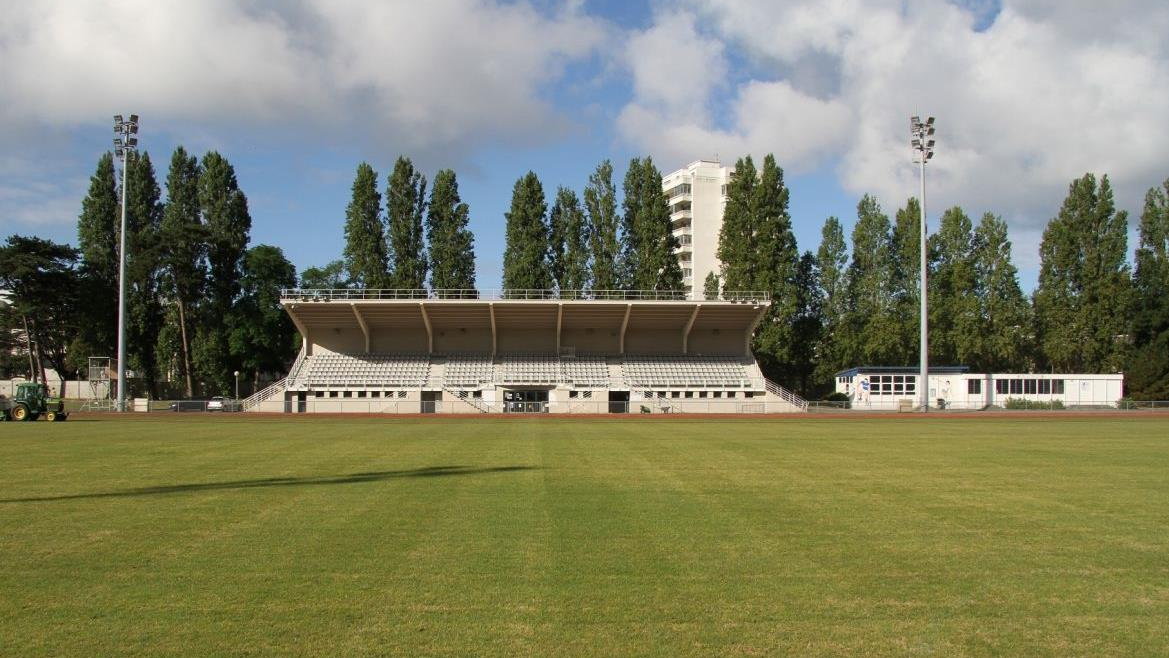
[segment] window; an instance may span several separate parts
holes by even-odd
[[[317,398],[324,398],[325,396],[325,392],[323,391],[316,391],[313,395]]]
[[[744,393],[744,397],[747,398],[752,398],[754,397],[754,393],[749,391],[745,392]]]
[[[352,398],[354,392],[350,391],[344,391],[343,393],[343,397],[346,398]]]
[[[1008,382],[1010,382],[1009,389],[1010,394],[1022,394],[1022,379],[1012,379]]]
[[[1051,380],[1052,384],[1052,393],[1056,395],[1064,395],[1064,380],[1060,379],[1055,379]]]
[[[577,398],[578,396],[578,392],[576,391],[570,391],[569,396],[571,398]]]
[[[1008,394],[1008,380],[1002,379],[996,379],[995,382],[995,392],[998,394]]]
[[[732,391],[728,391],[730,392],[727,392],[727,397],[730,398],[735,398],[736,396],[736,392]]]
[[[397,393],[397,397],[399,398],[403,398],[407,397],[407,392],[405,391],[398,391]]]
[[[652,399],[653,395],[653,391],[645,391],[643,394],[643,399]]]
[[[699,398],[707,398],[708,394],[707,391],[700,391],[698,395]]]
[[[672,391],[670,397],[673,398],[680,398],[681,396],[681,392],[679,391]]]
[[[360,398],[364,398],[368,395],[366,391],[358,391],[357,393],[357,397]]]
[[[1051,394],[1051,380],[1047,379],[1039,379],[1038,382],[1038,390],[1039,394]]]
[[[722,392],[720,391],[714,391],[713,393],[713,397],[716,398],[721,398],[722,396]]]
[[[694,395],[692,391],[686,391],[684,395],[684,397],[688,399],[693,398],[693,394]]]
[[[378,398],[382,395],[380,391],[371,391],[370,393],[370,397],[374,398]]]
[[[967,379],[968,389],[968,395],[981,395],[981,387],[982,381],[979,379]]]
[[[583,391],[581,396],[585,399],[591,399],[592,395],[592,391]]]
[[[472,396],[475,399],[481,399],[482,397],[482,391],[480,390],[477,390],[473,391]]]
[[[1023,380],[1024,390],[1023,389],[1024,394],[1037,394],[1037,383],[1035,379],[1027,379]]]
[[[338,396],[338,392],[336,391],[329,391],[329,398],[337,398]]]

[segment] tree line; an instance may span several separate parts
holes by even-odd
[[[1038,288],[1028,297],[1020,286],[1005,222],[989,211],[975,223],[960,206],[946,209],[928,243],[931,364],[966,364],[976,371],[1125,371],[1129,391],[1136,397],[1169,399],[1169,182],[1147,192],[1132,269],[1127,260],[1127,213],[1116,210],[1109,178],[1087,174],[1069,184],[1068,195],[1043,234]],[[227,393],[236,369],[255,377],[285,370],[298,347],[294,329],[279,305],[279,288],[298,285],[296,270],[275,246],[248,247],[251,217],[231,164],[215,151],[198,160],[179,146],[172,156],[163,198],[148,153],[131,154],[127,168],[128,364],[155,395],[164,380],[179,381],[184,395]],[[770,154],[758,169],[750,156],[738,159],[729,185],[717,252],[723,268],[703,281],[704,292],[713,298],[722,290],[768,290],[774,300],[752,343],[764,374],[812,397],[831,389],[835,372],[854,365],[908,365],[918,360],[919,203],[912,197],[890,217],[872,195],[861,198],[849,240],[838,217],[826,218],[817,250],[800,251],[793,233],[785,174]],[[530,171],[515,182],[506,221],[503,281],[505,289],[559,290],[563,296],[582,290],[682,290],[683,280],[660,171],[647,156],[630,160],[619,201],[610,160],[597,165],[580,192],[559,186],[550,202],[537,175]],[[0,286],[10,291],[10,305],[1,305],[0,368],[12,374],[53,368],[71,378],[84,366],[85,356],[114,354],[117,294],[117,235],[121,198],[113,158],[108,153],[99,160],[78,220],[78,248],[15,235],[0,250]],[[454,170],[438,171],[432,185],[405,156],[398,158],[381,191],[377,172],[367,162],[358,165],[345,213],[343,258],[300,273],[299,286],[307,288],[354,287],[475,291],[475,243]]]
[[[263,374],[282,372],[298,347],[293,326],[279,304],[279,289],[296,285],[296,270],[278,247],[264,244],[248,247],[251,225],[247,199],[228,160],[214,150],[198,159],[180,146],[174,150],[165,182],[165,202],[149,153],[130,152],[122,175],[128,184],[125,200],[112,153],[100,157],[78,217],[78,248],[33,237],[11,236],[0,250],[0,286],[10,291],[10,304],[0,307],[0,325],[15,349],[6,349],[5,375],[32,374],[42,378],[47,367],[69,380],[84,375],[89,356],[116,356],[120,214],[124,201],[126,214],[126,328],[127,368],[135,374],[132,394],[154,397],[231,394],[236,370],[254,387]],[[27,364],[13,358],[14,353],[24,354]]]

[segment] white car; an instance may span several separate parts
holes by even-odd
[[[227,399],[221,396],[217,396],[210,399],[207,404],[207,411],[224,411],[226,406]]]

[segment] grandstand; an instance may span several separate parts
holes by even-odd
[[[767,292],[724,293],[716,299],[697,298],[687,292],[628,291],[555,293],[544,291],[306,290],[282,290],[282,304],[303,338],[301,351],[287,377],[243,402],[246,410],[298,413],[325,412],[392,413],[773,413],[807,410],[807,402],[764,378],[750,350],[750,338],[770,303]]]

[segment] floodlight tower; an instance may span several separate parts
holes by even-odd
[[[114,143],[116,156],[122,158],[122,196],[119,245],[119,282],[117,336],[117,384],[116,411],[125,412],[125,323],[126,315],[125,304],[126,286],[125,277],[126,255],[127,193],[127,173],[128,157],[131,151],[135,150],[138,142],[138,115],[132,113],[127,120],[123,120],[123,115],[114,115]]]
[[[913,161],[920,166],[920,197],[919,201],[920,213],[920,379],[921,411],[929,411],[928,363],[928,346],[927,237],[925,188],[925,165],[934,155],[934,117],[928,117],[923,123],[919,116],[911,116],[911,146],[913,153]]]

